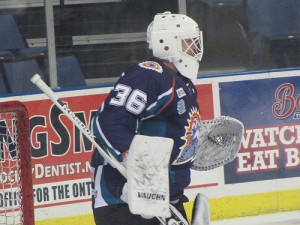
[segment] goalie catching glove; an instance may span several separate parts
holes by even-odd
[[[200,123],[200,136],[198,140],[198,151],[195,159],[192,166],[192,169],[202,171],[210,170],[224,165],[232,161],[236,156],[239,150],[241,143],[244,127],[242,123],[238,120],[227,116],[221,116],[213,120],[205,120]]]

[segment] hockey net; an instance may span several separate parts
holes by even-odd
[[[29,122],[28,114],[24,105],[17,101],[13,101],[0,103],[0,225],[20,225],[34,225],[34,219],[33,194],[31,168],[31,160]]]

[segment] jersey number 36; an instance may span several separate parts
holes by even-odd
[[[141,113],[144,109],[146,105],[147,101],[147,94],[142,91],[138,89],[136,89],[132,90],[132,88],[123,84],[117,84],[114,89],[117,93],[115,97],[110,100],[110,105],[121,106],[125,106],[126,109],[130,112],[137,115]]]

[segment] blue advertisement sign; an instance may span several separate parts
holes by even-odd
[[[241,148],[235,160],[225,166],[225,184],[265,180],[295,177],[300,177],[300,77],[289,77],[287,78],[277,78],[269,79],[226,82],[220,83],[221,114],[233,117],[243,122],[245,127]]]

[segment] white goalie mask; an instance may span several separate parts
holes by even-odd
[[[171,14],[171,12],[166,12],[161,14],[157,14],[154,18],[153,22],[148,26],[147,33],[147,40],[149,47],[153,52],[153,56],[162,59],[169,60],[177,69],[182,75],[192,80],[197,78],[200,60],[201,61],[203,53],[203,45],[202,32],[199,28],[197,23],[194,20],[187,16],[179,14]]]

